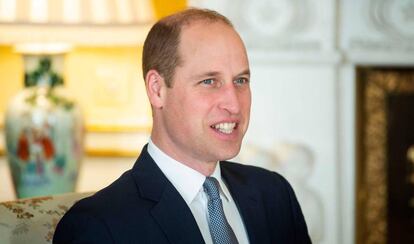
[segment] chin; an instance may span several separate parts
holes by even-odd
[[[237,156],[238,155],[240,150],[240,145],[239,147],[229,150],[227,150],[221,153],[220,154],[218,158],[219,158],[218,161],[228,160],[233,158]]]

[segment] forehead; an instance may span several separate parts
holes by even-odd
[[[248,66],[246,50],[240,37],[233,27],[221,21],[210,22],[206,21],[197,21],[182,27],[180,36],[180,40],[178,49],[179,55],[183,65],[191,61],[201,61],[207,64],[212,61],[217,64],[221,62],[230,62],[244,66]]]
[[[241,40],[239,36],[233,27],[221,21],[214,21],[214,22],[206,20],[198,20],[183,26],[180,35],[180,44],[179,46],[182,51],[188,48],[201,47],[205,44],[212,45],[218,43],[231,42],[243,45]]]

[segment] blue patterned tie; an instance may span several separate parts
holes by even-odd
[[[233,231],[226,218],[223,210],[222,201],[220,197],[218,186],[218,182],[215,178],[211,177],[207,177],[203,185],[205,191],[208,196],[208,203],[209,223],[209,227],[212,238],[214,244],[237,244],[238,242],[236,237]]]

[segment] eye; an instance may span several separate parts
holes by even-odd
[[[210,79],[205,79],[199,82],[202,85],[209,87],[213,87],[217,88],[221,87],[222,84],[223,83],[214,78],[208,78]]]
[[[213,85],[215,81],[213,80],[215,79],[204,79],[206,80],[202,80],[201,83],[205,85]]]
[[[249,79],[242,77],[237,79],[233,82],[237,85],[241,85],[245,84],[249,82]]]

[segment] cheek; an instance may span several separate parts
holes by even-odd
[[[204,111],[208,109],[208,107],[213,106],[214,102],[217,98],[215,97],[217,96],[216,94],[212,94],[200,92],[195,93],[187,94],[187,96],[186,98],[188,106],[201,111]]]
[[[239,102],[240,100],[240,103],[244,109],[244,110],[249,112],[250,111],[251,103],[251,95],[250,91],[246,91],[245,93],[242,93]]]
[[[172,96],[170,98],[169,114],[176,122],[180,123],[184,126],[193,126],[197,123],[199,123],[195,121],[203,121],[204,115],[206,114],[206,110],[208,110],[208,99],[205,97],[198,94],[190,93],[182,93],[178,94],[171,94]]]

